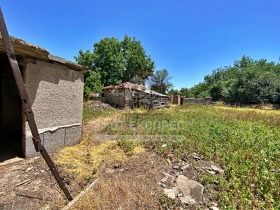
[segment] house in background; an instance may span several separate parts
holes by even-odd
[[[67,145],[73,145],[79,143],[81,139],[82,129],[83,95],[84,78],[83,74],[86,70],[82,66],[53,55],[46,50],[34,45],[26,43],[25,41],[11,37],[11,41],[15,52],[32,106],[42,142],[48,152],[53,152],[57,149]],[[0,45],[0,61],[1,69],[0,78],[1,82],[0,89],[1,100],[0,107],[1,128],[0,141],[0,154],[6,153],[11,156],[28,157],[36,156],[40,154],[35,151],[29,126],[24,114],[22,104],[3,44],[1,40]]]
[[[169,96],[153,91],[147,88],[142,85],[133,84],[128,82],[124,82],[126,83],[123,83],[118,86],[108,86],[104,88],[103,88],[105,100],[105,102],[113,106],[120,108],[131,108],[138,107],[141,105],[146,105],[150,107],[157,108],[163,107],[167,105],[169,101]]]

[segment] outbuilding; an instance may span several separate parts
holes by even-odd
[[[105,100],[105,102],[113,106],[120,108],[131,108],[138,107],[142,105],[146,105],[150,107],[157,108],[163,107],[167,105],[168,104],[170,100],[169,96],[159,93],[149,89],[142,85],[135,84],[127,82],[124,82],[117,86],[108,86],[103,88]]]
[[[53,152],[66,145],[74,145],[80,142],[82,133],[83,92],[84,80],[83,74],[86,70],[82,66],[51,54],[46,50],[42,48],[28,43],[20,39],[10,37],[21,71],[31,103],[37,125],[43,144],[48,152]],[[0,160],[9,156],[30,157],[40,155],[34,149],[31,132],[23,110],[22,104],[3,44],[1,39],[0,46],[0,66],[1,64],[0,79],[1,83],[0,88],[1,101],[0,106],[1,129],[0,142]]]

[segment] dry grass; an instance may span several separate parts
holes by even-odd
[[[85,136],[87,136],[93,133],[95,134],[101,132],[106,126],[112,124],[110,123],[118,122],[122,119],[119,118],[123,115],[121,114],[125,111],[118,111],[120,112],[116,112],[109,116],[104,117],[100,117],[91,120],[86,123],[83,129]]]
[[[160,205],[158,202],[158,196],[162,194],[158,182],[162,175],[159,168],[165,167],[166,162],[157,156],[146,152],[139,142],[133,139],[114,141],[97,141],[97,134],[101,134],[105,131],[107,126],[118,123],[122,123],[124,113],[129,113],[133,111],[126,110],[124,111],[113,112],[106,116],[103,113],[90,119],[88,116],[83,128],[83,141],[78,145],[62,148],[58,154],[56,162],[63,168],[63,172],[76,180],[83,182],[97,176],[98,180],[94,188],[87,193],[71,208],[74,209],[152,209],[158,209]],[[137,113],[144,113],[148,110],[137,110]],[[105,172],[109,167],[113,173]]]
[[[81,179],[85,179],[89,180],[95,175],[97,174],[98,170],[102,163],[106,163],[109,164],[116,161],[120,161],[121,162],[127,159],[127,155],[125,153],[121,148],[117,146],[116,142],[109,142],[109,141],[98,145],[89,147],[85,144],[81,144],[74,146],[70,147],[66,147],[60,150],[59,154],[58,154],[56,162],[63,167],[64,171],[75,178]]]
[[[130,157],[134,155],[142,153],[146,150],[134,141],[105,141],[101,142],[95,140],[96,136],[94,135],[101,132],[105,129],[108,124],[119,122],[124,111],[121,111],[112,113],[108,116],[104,117],[103,115],[88,121],[83,128],[83,138],[80,144],[74,146],[66,147],[62,148],[59,152],[56,158],[56,163],[60,165],[65,173],[69,175],[75,179],[84,180],[89,180],[94,177],[98,175],[99,170],[102,165],[106,165],[118,162],[121,163],[125,161]]]
[[[216,113],[224,117],[224,119],[230,120],[235,119],[244,121],[261,122],[265,125],[270,126],[280,127],[280,114],[279,110],[265,110],[249,108],[235,108],[229,107],[213,106],[212,108],[219,112]]]
[[[122,209],[159,209],[160,205],[157,198],[161,195],[161,190],[157,183],[162,175],[159,172],[159,167],[165,165],[157,161],[150,153],[143,153],[139,156],[135,156],[123,164],[120,169],[115,169],[115,173],[107,173],[103,171],[100,175],[98,181],[94,187],[71,208],[72,209]]]
[[[220,106],[214,106],[215,109],[220,109],[231,110],[243,112],[253,112],[263,114],[268,114],[275,115],[275,114],[280,116],[280,114],[279,110],[266,110],[253,108],[241,107],[236,107],[232,108],[234,107]]]

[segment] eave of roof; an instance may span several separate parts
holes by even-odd
[[[70,69],[77,71],[85,72],[89,70],[80,65],[76,63],[66,60],[65,59],[58,56],[53,55],[47,51],[47,50],[35,45],[28,43],[23,40],[10,36],[10,38],[13,48],[15,52],[16,56],[20,56],[48,62],[54,62],[62,64],[66,66]],[[3,44],[2,37],[0,34],[0,52],[4,53],[6,52]]]

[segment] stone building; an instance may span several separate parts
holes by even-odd
[[[124,82],[126,83],[123,83],[118,86],[108,86],[104,88],[103,88],[105,100],[105,102],[113,106],[120,108],[131,108],[138,107],[142,105],[146,105],[150,107],[157,108],[163,107],[167,105],[169,102],[169,96],[153,91],[147,88],[142,85],[133,84],[128,82]]]
[[[25,41],[11,37],[12,44],[15,52],[32,106],[39,131],[42,141],[48,152],[52,152],[66,145],[73,145],[79,143],[81,139],[82,129],[83,95],[84,78],[83,74],[86,70],[82,66],[53,55],[46,50],[34,45],[26,43]],[[0,80],[1,80],[0,91],[1,98],[0,109],[1,127],[0,154],[6,153],[11,156],[30,157],[40,155],[35,150],[33,145],[31,132],[28,123],[24,114],[22,105],[13,75],[1,39],[0,46],[0,63],[1,67]]]

